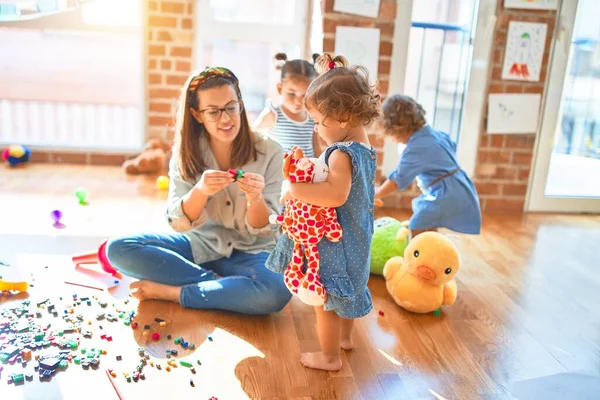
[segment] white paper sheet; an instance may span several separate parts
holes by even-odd
[[[376,28],[362,28],[356,27],[338,26],[336,30],[335,49],[335,54],[345,56],[351,65],[362,65],[368,69],[371,83],[375,82],[378,74],[380,30]]]
[[[541,94],[490,94],[488,104],[487,134],[520,134],[533,133],[537,132],[539,111],[541,99]]]
[[[502,75],[502,79],[509,80],[534,81],[539,81],[546,38],[547,24],[515,21],[511,21],[509,24]]]
[[[505,0],[504,3],[505,8],[533,9],[546,10],[553,10],[557,9],[558,5],[558,0]]]
[[[334,5],[334,11],[338,12],[342,12],[365,16],[373,18],[377,18],[379,12],[380,0],[335,0]]]

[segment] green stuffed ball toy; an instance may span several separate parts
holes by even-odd
[[[370,273],[378,275],[383,275],[383,270],[386,262],[391,258],[395,256],[404,256],[404,251],[408,244],[408,233],[407,222],[402,222],[390,217],[382,217],[374,221],[374,231],[371,246]]]

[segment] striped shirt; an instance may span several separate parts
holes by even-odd
[[[307,119],[302,122],[298,122],[291,119],[287,116],[280,106],[276,106],[270,103],[266,104],[276,115],[276,119],[274,127],[269,132],[271,137],[278,142],[283,147],[285,152],[289,151],[294,146],[298,146],[303,152],[306,157],[314,157],[313,139],[315,122],[307,115]]]

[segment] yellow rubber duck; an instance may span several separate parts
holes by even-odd
[[[416,313],[428,313],[438,310],[443,306],[453,305],[457,296],[457,287],[454,277],[460,268],[461,262],[460,256],[457,248],[453,242],[445,236],[437,232],[426,232],[418,235],[410,241],[404,253],[404,257],[397,256],[389,259],[384,266],[383,273],[388,291],[400,307]]]

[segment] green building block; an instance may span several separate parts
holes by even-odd
[[[185,361],[180,361],[180,365],[186,367],[191,368],[192,366],[192,364]]]
[[[22,374],[13,374],[12,377],[14,383],[22,383],[24,380],[24,375]]]
[[[63,369],[63,370],[67,368],[68,366],[68,362],[67,360],[63,360],[59,363],[58,367],[59,369]]]
[[[178,337],[176,339],[175,337],[174,343],[177,344],[181,343],[182,339],[183,338]]]

